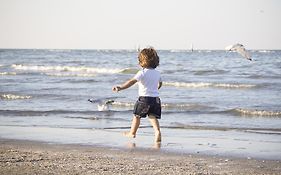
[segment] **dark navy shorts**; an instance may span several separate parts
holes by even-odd
[[[133,114],[141,118],[145,118],[147,115],[151,115],[157,118],[157,119],[161,119],[161,102],[159,97],[139,97],[136,103],[135,104]]]

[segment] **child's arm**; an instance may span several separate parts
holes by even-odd
[[[117,92],[128,88],[135,84],[137,81],[137,80],[133,78],[129,80],[122,85],[120,86],[116,86],[111,89],[116,92]]]
[[[162,81],[160,81],[158,85],[158,89],[160,89],[162,86]]]

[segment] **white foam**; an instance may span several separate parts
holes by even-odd
[[[13,64],[12,67],[13,68],[17,70],[27,70],[41,72],[48,72],[52,71],[61,72],[80,72],[93,73],[108,74],[112,74],[119,73],[123,70],[121,69],[116,69],[100,68],[81,66],[76,66],[78,67],[72,66],[42,66],[36,65],[32,66],[17,64]]]
[[[210,83],[198,82],[194,83],[176,82],[163,82],[163,85],[168,86],[182,87],[191,88],[204,88],[208,87],[225,88],[251,88],[255,87],[255,85],[247,84],[233,84],[217,83]]]
[[[248,115],[263,116],[281,116],[281,111],[271,111],[259,110],[243,109],[236,109],[234,110],[244,115]]]
[[[130,74],[136,74],[139,70],[140,69],[132,68],[124,68],[126,69],[122,69],[119,73]]]
[[[16,72],[0,72],[0,75],[16,75]]]
[[[29,96],[25,96],[12,94],[1,94],[0,97],[2,99],[10,100],[25,99],[29,99],[33,97]]]
[[[96,75],[97,74],[93,74],[83,73],[85,74],[81,73],[47,73],[45,74],[49,76],[62,77],[95,77]]]
[[[176,53],[187,52],[193,52],[190,50],[182,50],[178,49],[174,49],[169,51],[172,53]]]
[[[172,109],[187,110],[194,109],[192,110],[197,109],[205,109],[210,108],[210,107],[202,105],[197,104],[193,104],[179,103],[162,103],[162,108],[168,109]]]
[[[126,102],[120,102],[114,101],[112,104],[112,105],[122,107],[133,107],[134,105],[134,103]]]
[[[272,51],[268,50],[260,50],[257,52],[262,53],[270,53]]]
[[[105,104],[100,105],[100,104],[96,107],[98,107],[98,111],[109,111],[109,105]]]
[[[162,108],[169,109],[181,109],[179,110],[188,109],[205,109],[210,108],[210,107],[202,105],[196,104],[192,104],[176,103],[162,103],[161,106]],[[134,103],[132,102],[121,102],[115,101],[111,104],[114,106],[119,107],[128,107],[132,108],[134,105]]]

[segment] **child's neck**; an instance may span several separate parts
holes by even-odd
[[[156,68],[148,67],[141,67],[144,69],[154,69]]]

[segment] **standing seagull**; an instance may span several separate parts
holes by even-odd
[[[245,47],[241,44],[237,43],[238,44],[228,46],[224,49],[230,51],[235,51],[242,55],[243,57],[251,61],[252,61],[251,57],[247,51],[246,51]]]

